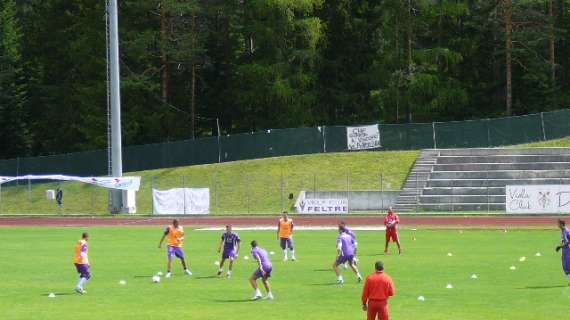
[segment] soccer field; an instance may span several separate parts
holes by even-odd
[[[242,239],[242,250],[231,280],[215,277],[219,256],[216,251],[221,232],[187,230],[185,248],[194,276],[184,276],[179,264],[175,264],[173,278],[152,284],[151,276],[159,271],[165,272],[165,250],[156,248],[164,227],[90,227],[90,255],[93,277],[87,285],[87,294],[81,297],[73,292],[77,277],[72,262],[73,246],[85,229],[67,227],[0,227],[0,318],[6,319],[156,319],[169,317],[179,319],[365,319],[359,300],[362,287],[348,271],[344,271],[346,283],[341,286],[335,283],[336,278],[331,268],[335,253],[336,231],[296,231],[295,236],[297,262],[282,262],[275,233],[268,231],[238,231]],[[420,230],[415,232],[416,241],[412,241],[411,231],[401,231],[405,254],[383,256],[383,231],[358,231],[360,266],[363,275],[372,272],[374,260],[382,259],[397,288],[396,296],[390,300],[391,319],[567,319],[570,291],[560,265],[560,255],[553,250],[559,240],[559,230],[464,230]],[[251,259],[244,261],[243,256],[249,253],[249,242],[254,239],[269,251],[275,251],[272,282],[275,301],[249,301],[254,294],[247,281],[255,266]],[[55,298],[47,298],[49,292],[57,293]],[[126,280],[126,285],[119,285],[119,280]],[[426,301],[417,301],[421,294]],[[527,261],[518,261],[523,255]],[[473,273],[479,279],[471,279]],[[453,289],[445,288],[452,283]]]

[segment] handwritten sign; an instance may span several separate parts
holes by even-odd
[[[508,185],[506,188],[506,209],[508,213],[564,213],[570,211],[570,185]]]
[[[380,134],[379,130],[378,125],[369,125],[371,126],[348,127],[346,128],[347,136],[347,146],[348,150],[357,150],[372,149],[381,147]]]

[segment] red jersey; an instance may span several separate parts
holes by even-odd
[[[384,220],[384,225],[385,225],[387,229],[396,229],[398,224],[400,223],[400,220],[398,215],[394,213],[391,213],[387,214]]]
[[[362,304],[365,305],[369,300],[380,301],[384,301],[395,294],[395,287],[393,281],[390,276],[382,271],[378,271],[368,276],[365,283],[362,294]]]

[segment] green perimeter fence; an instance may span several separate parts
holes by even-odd
[[[173,167],[292,155],[347,151],[346,126],[323,126],[311,128],[276,129],[252,133],[228,135],[191,140],[132,146],[125,147],[123,153],[123,169],[127,172]],[[570,135],[570,108],[558,111],[504,118],[474,120],[468,121],[400,124],[379,124],[381,138],[382,150],[408,150],[430,148],[458,148],[493,147],[553,139]],[[0,175],[9,176],[19,176],[27,174],[62,174],[88,176],[107,175],[108,171],[107,149],[84,152],[36,157],[0,160]]]

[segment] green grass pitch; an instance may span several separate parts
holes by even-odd
[[[359,300],[362,287],[349,272],[345,272],[346,285],[336,285],[331,265],[334,258],[336,233],[332,231],[298,231],[295,235],[298,262],[281,262],[276,233],[268,231],[240,231],[243,248],[232,279],[215,278],[219,232],[187,230],[185,247],[194,276],[184,276],[178,263],[173,278],[153,284],[150,276],[159,271],[165,271],[165,250],[159,250],[157,246],[163,227],[94,227],[88,229],[91,235],[90,250],[93,278],[87,285],[88,294],[82,296],[72,293],[77,277],[72,264],[73,247],[83,228],[22,227],[0,227],[0,314],[2,319],[231,319],[365,319]],[[397,288],[397,295],[390,301],[391,319],[566,319],[569,313],[570,289],[560,267],[560,256],[553,250],[559,239],[559,231],[554,230],[512,230],[506,233],[500,230],[464,230],[420,230],[416,232],[417,241],[412,241],[411,231],[401,231],[405,254],[382,256],[383,232],[358,231],[360,265],[363,274],[370,274],[374,260],[382,259]],[[249,252],[249,242],[256,238],[262,247],[275,251],[272,282],[276,301],[249,301],[253,294],[247,279],[255,267],[251,259],[247,261],[242,257]],[[57,298],[47,298],[49,292],[56,292]],[[128,281],[125,286],[118,285],[121,279]],[[470,279],[475,272],[479,279]],[[450,282],[454,289],[445,289]],[[426,301],[417,301],[421,294]],[[527,261],[518,261],[524,255]],[[534,256],[541,251],[542,257]]]

